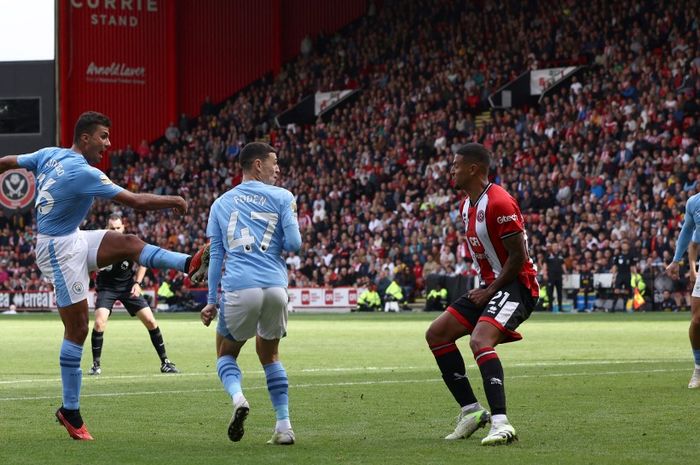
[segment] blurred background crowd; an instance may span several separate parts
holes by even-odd
[[[190,254],[206,242],[205,230],[210,203],[242,180],[236,157],[246,142],[266,139],[278,150],[282,174],[280,185],[296,194],[303,245],[299,253],[287,255],[291,286],[355,286],[394,278],[411,297],[422,295],[426,277],[432,273],[474,275],[457,208],[463,194],[452,189],[449,168],[457,146],[476,140],[494,152],[493,178],[517,199],[525,218],[530,252],[539,269],[542,284],[552,283],[560,274],[640,273],[649,289],[683,307],[687,276],[675,282],[661,273],[671,258],[687,198],[698,192],[700,117],[700,10],[692,0],[469,2],[415,0],[386,3],[336,35],[318,38],[276,76],[263,78],[223,103],[203,102],[200,115],[184,115],[164,130],[164,138],[111,153],[111,180],[133,191],[183,195],[189,202],[189,214],[180,217],[173,212],[137,212],[98,200],[82,229],[104,228],[110,212],[122,212],[128,229],[150,243]],[[0,289],[29,290],[46,288],[33,261],[34,219],[31,214],[0,219]],[[569,65],[587,65],[585,72],[532,107],[492,111],[486,97],[527,70]],[[315,91],[362,89],[357,98],[312,125],[277,127],[275,117]],[[150,271],[147,279],[151,286],[181,277]]]

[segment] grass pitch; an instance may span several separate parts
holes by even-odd
[[[74,442],[52,417],[61,400],[58,355],[63,333],[58,315],[0,315],[0,464],[311,464],[697,464],[697,435],[700,430],[700,390],[686,389],[693,365],[687,335],[689,314],[649,314],[535,315],[520,328],[525,340],[497,348],[504,365],[510,419],[521,440],[507,447],[485,448],[478,443],[487,430],[479,430],[468,440],[448,442],[441,439],[453,429],[458,408],[444,385],[422,335],[436,314],[404,314],[290,315],[289,336],[281,344],[281,355],[290,378],[290,407],[297,444],[291,447],[266,446],[274,425],[274,414],[266,391],[264,375],[250,343],[238,360],[244,373],[243,388],[252,408],[242,442],[232,443],[225,436],[232,406],[215,373],[214,328],[202,327],[197,314],[157,315],[170,357],[183,372],[179,375],[162,375],[145,327],[124,315],[112,316],[105,334],[101,377],[86,376],[92,360],[88,340],[83,357],[82,413],[95,442]],[[476,394],[486,406],[480,376],[464,339],[460,344]]]

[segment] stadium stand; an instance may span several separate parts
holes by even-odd
[[[692,1],[593,1],[465,2],[414,0],[387,3],[372,17],[364,17],[333,37],[319,37],[309,53],[286,65],[280,75],[262,79],[216,107],[206,103],[201,115],[164,128],[164,139],[113,153],[110,177],[128,189],[161,193],[182,193],[190,203],[190,212],[178,221],[166,213],[123,211],[129,227],[150,243],[190,253],[204,243],[208,208],[215,197],[241,181],[236,159],[242,145],[257,138],[267,140],[279,150],[283,174],[282,186],[296,193],[304,243],[297,259],[290,256],[290,286],[350,286],[362,279],[398,278],[415,296],[421,294],[427,274],[471,274],[471,268],[456,207],[460,196],[450,188],[449,171],[453,148],[468,141],[482,142],[495,153],[494,179],[517,197],[527,221],[530,250],[545,282],[547,243],[560,243],[568,272],[609,273],[624,240],[630,244],[635,264],[658,296],[668,289],[683,307],[686,278],[671,284],[659,274],[670,260],[686,198],[698,191],[700,117],[700,12]],[[537,106],[489,111],[487,96],[526,70],[573,64],[588,66],[579,79],[547,96]],[[0,289],[37,289],[45,287],[33,262],[33,219],[0,217]],[[309,126],[275,127],[274,118],[312,92],[362,88],[358,98]],[[98,228],[116,207],[100,202],[84,228]],[[149,274],[150,285],[178,277]]]

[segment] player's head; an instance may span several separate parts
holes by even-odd
[[[83,154],[89,163],[96,163],[100,161],[104,151],[110,147],[111,143],[109,139],[109,130],[111,126],[111,120],[106,116],[100,113],[92,111],[88,111],[80,115],[75,125],[73,145]]]
[[[461,146],[455,153],[451,170],[451,174],[455,182],[455,187],[465,190],[473,179],[480,179],[488,177],[489,167],[491,163],[491,154],[483,145],[476,143],[469,143]]]
[[[108,220],[108,230],[115,231],[120,233],[124,233],[125,229],[122,219],[121,215],[115,214],[111,214]]]
[[[275,183],[279,175],[279,168],[275,149],[266,143],[260,142],[252,142],[245,145],[239,156],[239,162],[245,176],[271,185]]]

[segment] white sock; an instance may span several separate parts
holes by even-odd
[[[275,428],[276,433],[277,432],[282,432],[287,431],[291,429],[291,423],[289,419],[285,419],[281,420],[277,420]]]
[[[462,412],[468,412],[480,409],[481,407],[479,403],[480,402],[474,402],[476,403],[469,404],[461,408]]]
[[[507,416],[504,414],[496,414],[498,415],[494,415],[491,417],[492,425],[496,425],[507,424],[508,422]]]
[[[239,393],[235,393],[232,398],[233,400],[234,405],[237,405],[246,400],[242,392],[237,392]]]

